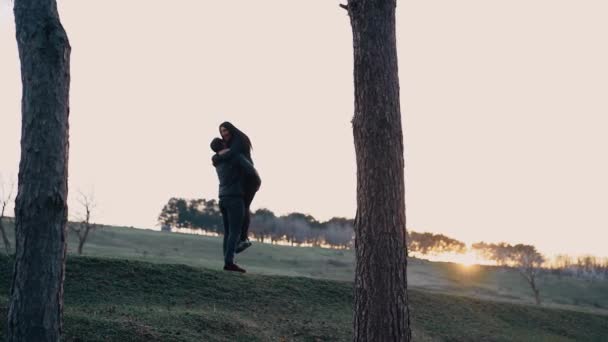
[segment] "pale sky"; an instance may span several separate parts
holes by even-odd
[[[254,145],[253,158],[264,182],[252,208],[267,207],[279,214],[297,211],[311,214],[322,220],[335,216],[355,217],[355,163],[351,123],[353,110],[352,41],[348,17],[337,1],[319,0],[205,1],[197,0],[161,1],[157,0],[101,1],[61,0],[58,5],[72,45],[70,188],[94,189],[99,206],[98,222],[147,228],[155,225],[159,211],[170,197],[216,198],[218,181],[210,162],[209,144],[221,122],[228,119],[250,135]],[[469,243],[482,240],[531,243],[546,253],[590,253],[608,257],[605,244],[608,239],[608,62],[608,3],[604,0],[469,0],[399,1],[397,16],[402,111],[406,149],[406,209],[408,229],[442,233]],[[0,0],[0,171],[5,177],[18,172],[20,127],[20,75],[10,1]]]

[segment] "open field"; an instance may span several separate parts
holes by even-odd
[[[219,270],[222,266],[219,238],[116,227],[103,227],[93,233],[85,249],[85,257],[74,256],[76,241],[70,236],[65,299],[66,341],[350,341],[352,306],[353,253],[349,251],[256,244],[237,260],[251,272],[245,275],[229,274]],[[608,341],[608,282],[589,282],[571,278],[543,277],[541,284],[544,307],[535,307],[529,290],[516,272],[478,266],[473,267],[411,259],[409,264],[410,294],[415,341]],[[0,320],[6,317],[12,262],[7,256],[0,256]],[[9,224],[8,230],[11,237],[13,227]]]
[[[222,265],[220,238],[194,235],[161,232],[121,227],[103,227],[93,233],[84,249],[84,255],[89,256],[137,260],[157,263],[180,264],[212,269],[221,269]],[[467,267],[457,264],[410,259],[408,273],[410,287],[429,291],[466,296],[475,298],[523,303],[534,303],[533,296],[527,284],[516,271],[484,266],[471,266]],[[344,281],[353,281],[354,256],[352,251],[317,248],[302,248],[255,243],[249,250],[237,257],[237,261],[251,273],[270,275],[295,276]],[[540,278],[541,297],[545,306],[608,314],[608,282],[597,281],[593,282],[566,277],[559,278],[553,275],[547,275]],[[75,253],[77,245],[75,237],[70,235],[68,246],[70,253]],[[8,232],[12,241],[13,228],[9,223]]]

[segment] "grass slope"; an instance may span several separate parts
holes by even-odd
[[[184,234],[168,233],[130,228],[106,226],[92,233],[84,249],[85,256],[137,260],[158,263],[184,264],[196,267],[219,269],[223,266],[220,238]],[[408,283],[411,288],[489,300],[507,301],[517,303],[534,303],[531,290],[518,273],[512,270],[503,270],[492,267],[474,267],[465,269],[458,264],[431,262],[412,258],[408,265]],[[238,257],[237,262],[242,265],[251,273],[316,278],[351,282],[354,278],[354,256],[352,251],[347,251],[316,248],[297,248],[256,243],[252,248]],[[566,277],[560,278],[549,275],[540,278],[539,283],[544,306],[579,310],[608,314],[608,281],[598,281],[592,282]],[[68,246],[70,253],[74,253],[77,246],[76,237],[69,235]],[[8,223],[9,238],[12,239],[12,224]]]
[[[350,341],[351,331],[352,283],[297,277],[271,276],[250,274],[242,275],[181,265],[159,264],[135,261],[85,257],[70,257],[68,261],[65,288],[65,341]],[[414,333],[418,341],[605,341],[608,334],[608,316],[496,302],[411,290],[410,295]],[[12,262],[8,257],[0,257],[0,319],[5,322]]]

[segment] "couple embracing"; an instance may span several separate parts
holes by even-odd
[[[224,270],[245,273],[246,271],[234,263],[235,254],[239,253],[250,247],[251,243],[248,238],[248,232],[251,219],[250,206],[253,199],[261,184],[261,180],[254,166],[251,157],[252,144],[248,136],[229,122],[223,122],[219,128],[221,138],[214,138],[211,143],[211,148],[214,153],[212,160],[219,179],[219,205],[223,219],[224,231],[223,247],[224,259]]]

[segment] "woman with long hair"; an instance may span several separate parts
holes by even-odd
[[[227,146],[230,150],[226,157],[229,158],[231,154],[235,154],[242,153],[249,161],[253,163],[251,159],[251,155],[252,145],[250,138],[243,132],[237,128],[231,123],[226,121],[222,123],[219,127],[220,134]]]
[[[241,154],[253,164],[251,156],[252,144],[250,138],[243,132],[236,127],[231,123],[226,121],[219,125],[219,129],[220,135],[229,149],[214,156],[213,161],[214,165],[221,161],[225,161],[230,159],[239,154]],[[248,233],[251,217],[250,206],[260,186],[258,179],[246,177],[243,180],[244,199],[246,212],[245,213],[244,222],[240,241],[235,252],[239,253],[252,245],[248,237]]]

